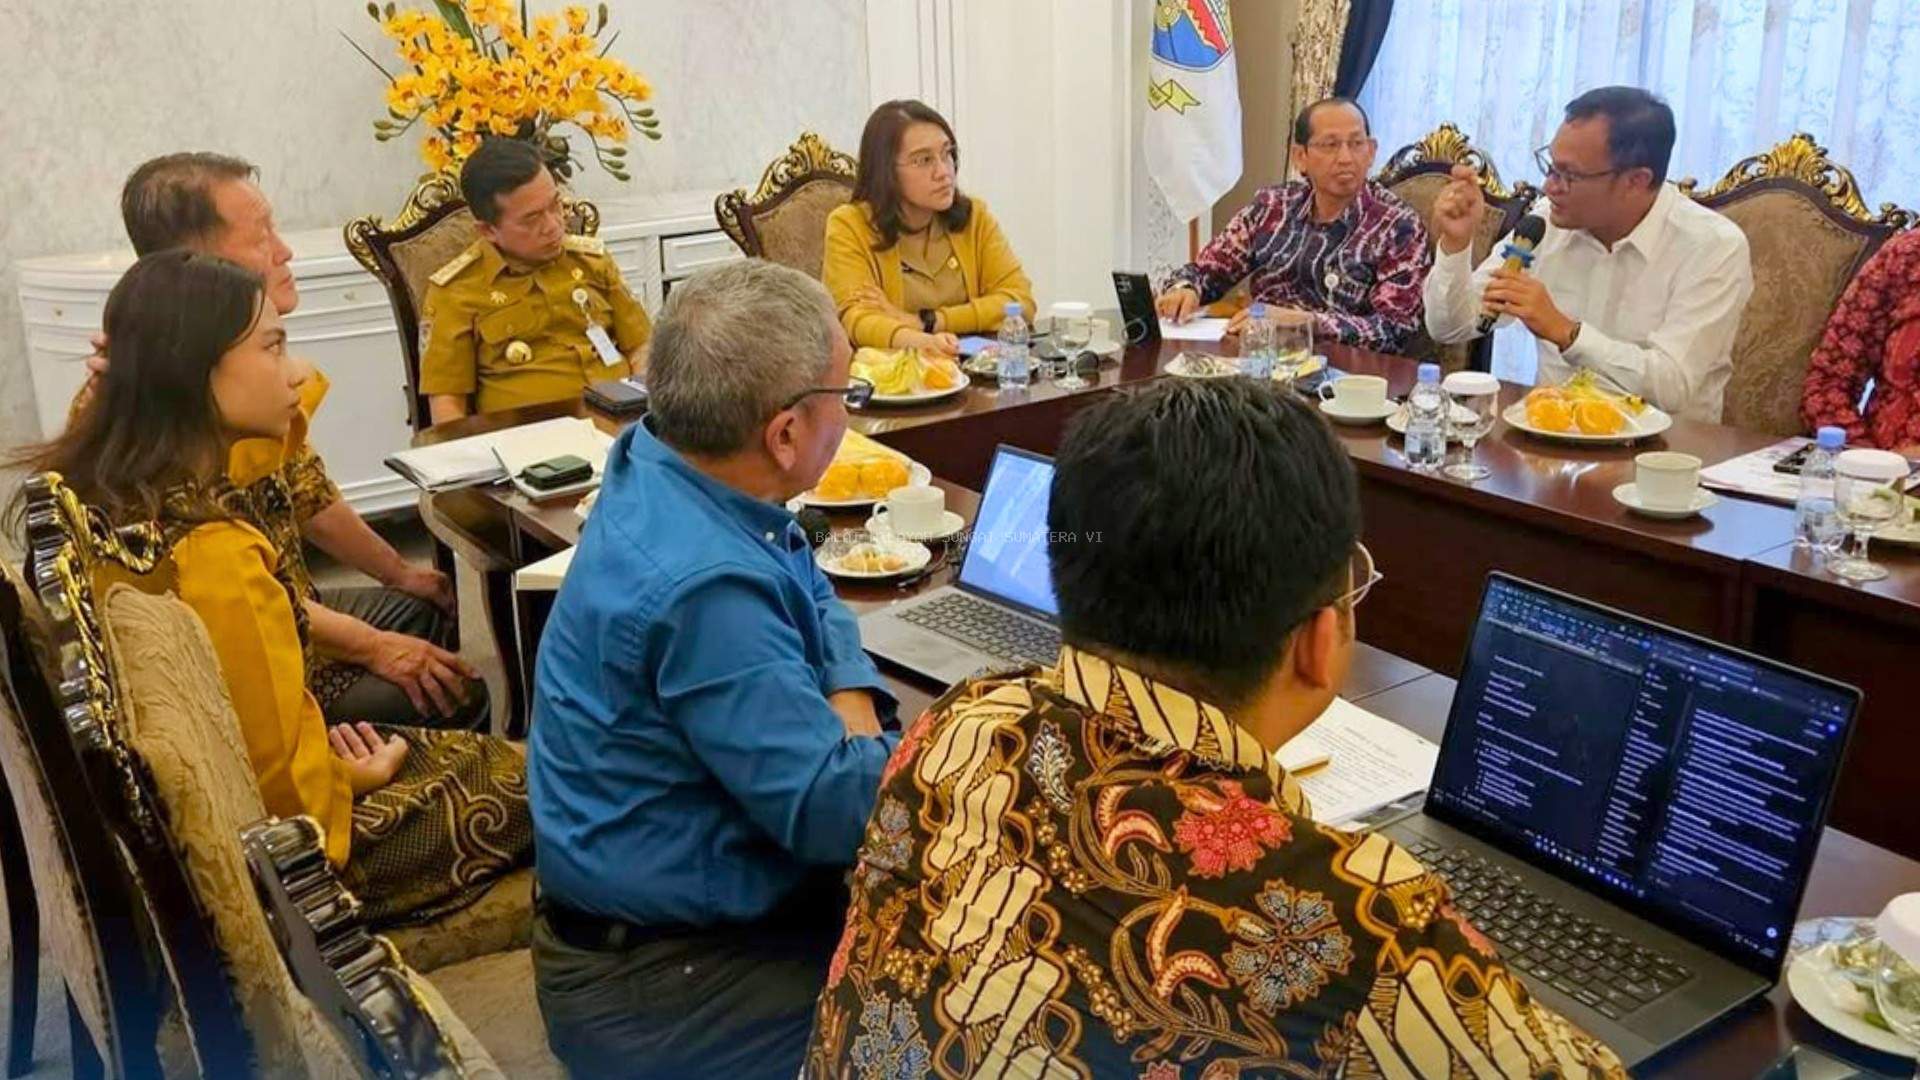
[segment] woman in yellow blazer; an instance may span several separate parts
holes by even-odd
[[[1018,302],[1031,321],[1035,307],[1031,284],[996,222],[983,203],[958,192],[958,155],[951,127],[939,113],[917,100],[895,100],[876,108],[863,132],[853,201],[833,211],[826,224],[823,277],[854,347],[915,347],[955,355],[960,335],[997,332],[1007,303]]]
[[[470,733],[340,723],[329,729],[305,678],[313,659],[300,588],[306,577],[296,504],[277,452],[233,453],[244,439],[282,448],[304,421],[306,366],[286,356],[284,328],[257,275],[222,258],[177,249],[146,255],[115,285],[104,315],[112,362],[62,436],[18,459],[39,470],[59,472],[78,496],[117,524],[156,520],[168,544],[168,570],[143,585],[171,587],[198,615],[215,650],[264,805],[275,816],[311,815],[324,830],[327,853],[377,924],[427,920],[463,906],[532,853],[523,753],[505,742]]]

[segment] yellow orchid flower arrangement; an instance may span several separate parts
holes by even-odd
[[[517,10],[511,0],[433,0],[434,12],[372,3],[366,6],[405,66],[395,74],[357,44],[353,46],[387,77],[387,116],[374,121],[375,138],[384,142],[399,138],[418,124],[430,129],[419,150],[431,173],[456,170],[486,136],[507,136],[534,142],[561,177],[571,177],[575,168],[571,144],[553,129],[570,123],[586,135],[599,166],[619,180],[629,180],[626,145],[631,132],[658,141],[660,124],[646,103],[653,95],[650,82],[608,54],[619,32],[607,36],[608,8],[603,2],[594,13],[579,4],[530,18],[523,0]]]

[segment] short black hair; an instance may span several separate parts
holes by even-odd
[[[1659,97],[1642,88],[1623,86],[1606,86],[1587,91],[1566,105],[1564,120],[1571,122],[1602,115],[1608,119],[1608,148],[1613,168],[1623,171],[1640,167],[1649,168],[1655,185],[1665,182],[1676,137],[1675,119],[1671,108]]]
[[[1361,526],[1354,469],[1325,422],[1303,401],[1271,382],[1239,379],[1164,379],[1138,390],[1125,390],[1081,411],[1067,430],[1057,456],[1048,520],[1050,564],[1063,638],[1076,647],[1108,653],[1228,709],[1255,697],[1279,662],[1293,630],[1341,591]]]
[[[1309,104],[1299,111],[1293,124],[1293,142],[1304,147],[1311,139],[1311,122],[1313,113],[1320,108],[1339,105],[1350,106],[1360,113],[1363,121],[1363,131],[1370,137],[1370,119],[1364,108],[1354,99],[1343,96],[1329,96]]]
[[[516,190],[535,179],[546,165],[541,152],[529,142],[517,138],[491,137],[484,140],[465,161],[460,174],[461,193],[476,218],[489,224],[497,224],[500,216],[498,197]]]
[[[121,192],[121,211],[124,225],[136,253],[141,256],[176,247],[199,247],[221,232],[227,224],[218,214],[212,189],[221,182],[258,179],[258,170],[253,164],[237,157],[205,151],[172,153],[146,161],[129,174]]]

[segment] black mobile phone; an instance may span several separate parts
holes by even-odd
[[[549,491],[589,479],[593,476],[593,467],[587,460],[576,455],[561,455],[547,460],[531,464],[522,471],[521,476],[528,486],[540,491]]]
[[[1122,319],[1125,343],[1129,345],[1156,342],[1160,339],[1159,322],[1150,281],[1145,274],[1114,271],[1113,278]]]
[[[1772,466],[1773,471],[1784,474],[1797,476],[1803,471],[1807,459],[1815,448],[1815,444],[1809,443],[1792,452]]]
[[[598,411],[616,417],[634,416],[647,412],[649,407],[649,397],[646,388],[629,379],[618,379],[591,383],[585,390],[583,395],[587,404]]]

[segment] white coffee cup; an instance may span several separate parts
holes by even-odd
[[[1693,506],[1703,460],[1691,454],[1667,451],[1654,451],[1640,454],[1635,458],[1635,481],[1638,498],[1643,505],[1656,509],[1682,510]]]
[[[910,485],[892,489],[883,504],[875,508],[875,518],[883,517],[896,534],[909,537],[933,535],[941,531],[945,520],[945,497],[942,489],[929,485]]]
[[[1384,409],[1389,380],[1383,377],[1368,375],[1346,375],[1320,386],[1319,394],[1323,400],[1331,397],[1338,411],[1358,415],[1377,413]]]

